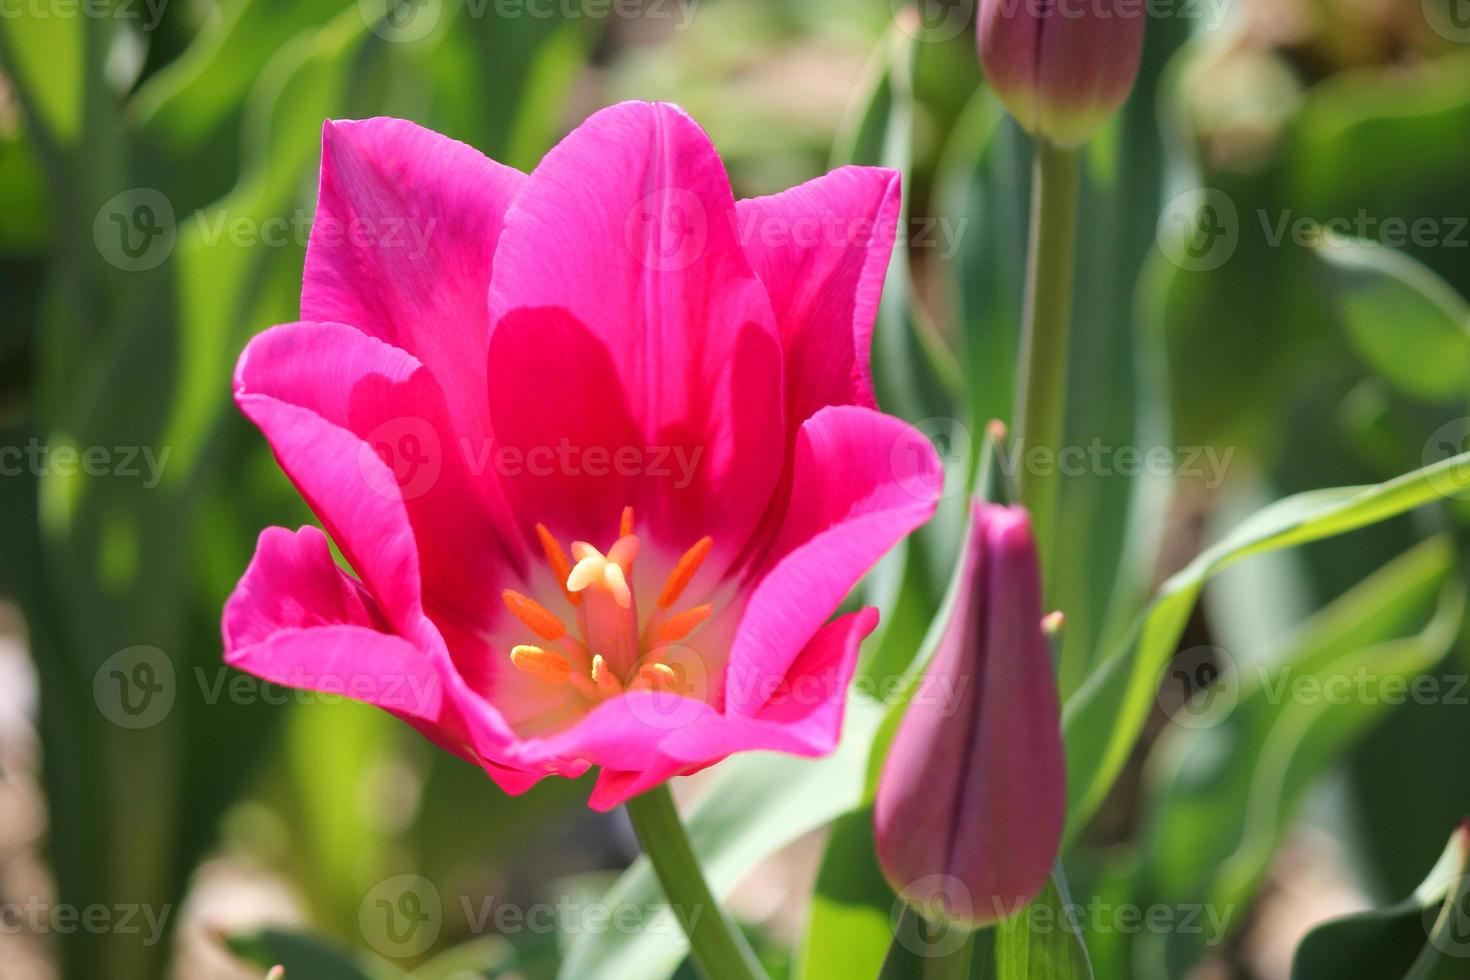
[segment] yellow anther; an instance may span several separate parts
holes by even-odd
[[[661,663],[649,663],[641,667],[639,673],[640,678],[654,688],[671,688],[676,686],[677,674],[669,665]]]
[[[670,643],[680,640],[689,635],[711,615],[713,610],[712,605],[706,604],[688,610],[672,617],[661,626],[658,635],[661,642]]]
[[[557,640],[566,635],[567,629],[557,616],[536,601],[514,590],[507,589],[502,592],[503,601],[511,612],[535,633],[548,640]]]
[[[624,693],[624,686],[611,669],[600,654],[593,657],[591,669],[591,676],[598,693],[604,697],[611,697]]]
[[[693,578],[709,554],[712,547],[712,538],[705,536],[698,541],[683,554],[670,574],[658,599],[658,606],[667,609],[675,603]]]
[[[517,645],[511,650],[510,659],[515,667],[530,676],[547,683],[558,684],[567,682],[570,675],[570,665],[558,655],[533,645]]]

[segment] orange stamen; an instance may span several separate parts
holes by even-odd
[[[706,536],[698,541],[683,554],[670,574],[657,602],[658,606],[666,609],[673,605],[696,574],[712,548],[712,537]]]
[[[566,588],[565,584],[572,566],[560,545],[544,524],[537,522],[536,531],[549,565],[567,597],[574,605],[580,603],[581,597]]]
[[[517,645],[511,650],[510,659],[515,667],[530,676],[547,683],[558,684],[567,682],[570,675],[570,666],[567,661],[554,653],[532,645]]]
[[[658,636],[661,642],[670,643],[680,640],[689,635],[712,614],[712,605],[706,604],[688,610],[672,617],[661,626]]]
[[[512,613],[534,632],[545,639],[555,641],[566,635],[567,629],[557,616],[536,601],[514,590],[507,589],[502,592],[503,601]]]
[[[631,504],[624,507],[621,515],[619,537],[625,537],[633,533],[633,526],[634,512]]]

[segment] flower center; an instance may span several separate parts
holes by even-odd
[[[645,623],[640,619],[632,572],[641,542],[633,532],[633,508],[627,506],[622,513],[619,536],[605,554],[584,540],[571,543],[571,560],[543,523],[535,527],[547,560],[578,617],[573,630],[543,604],[513,590],[504,590],[503,599],[510,611],[540,639],[537,643],[515,645],[509,659],[518,670],[547,683],[570,685],[591,704],[634,689],[678,690],[678,673],[665,660],[671,646],[689,637],[714,611],[709,603],[674,612],[675,605],[711,551],[712,538],[702,537],[679,558],[668,576]]]

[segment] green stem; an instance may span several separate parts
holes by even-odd
[[[1026,297],[1022,330],[1015,442],[1023,464],[1018,471],[1021,501],[1029,510],[1047,578],[1051,576],[1060,490],[1059,458],[1065,436],[1067,372],[1076,243],[1079,163],[1077,150],[1060,148],[1041,138],[1036,143]]]
[[[923,980],[966,980],[970,977],[974,950],[973,936],[967,936],[963,944],[957,949],[943,956],[935,956],[925,960],[923,975]]]
[[[764,972],[743,936],[717,903],[706,882],[686,831],[666,786],[659,786],[628,801],[626,807],[640,842],[651,863],[666,896],[690,943],[695,963],[705,980],[766,980]]]

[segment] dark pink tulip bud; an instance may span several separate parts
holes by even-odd
[[[875,842],[880,865],[894,889],[931,918],[977,927],[1013,915],[1044,888],[1060,844],[1065,812],[1065,770],[1057,696],[1048,640],[1044,632],[1039,563],[1026,510],[977,502],[950,622],[903,718],[883,768],[875,804]]]
[[[978,48],[986,78],[1013,115],[1031,133],[1064,148],[1082,144],[1122,106],[1133,86],[1138,72],[1143,45],[1147,4],[1142,0],[981,0],[978,22]]]

